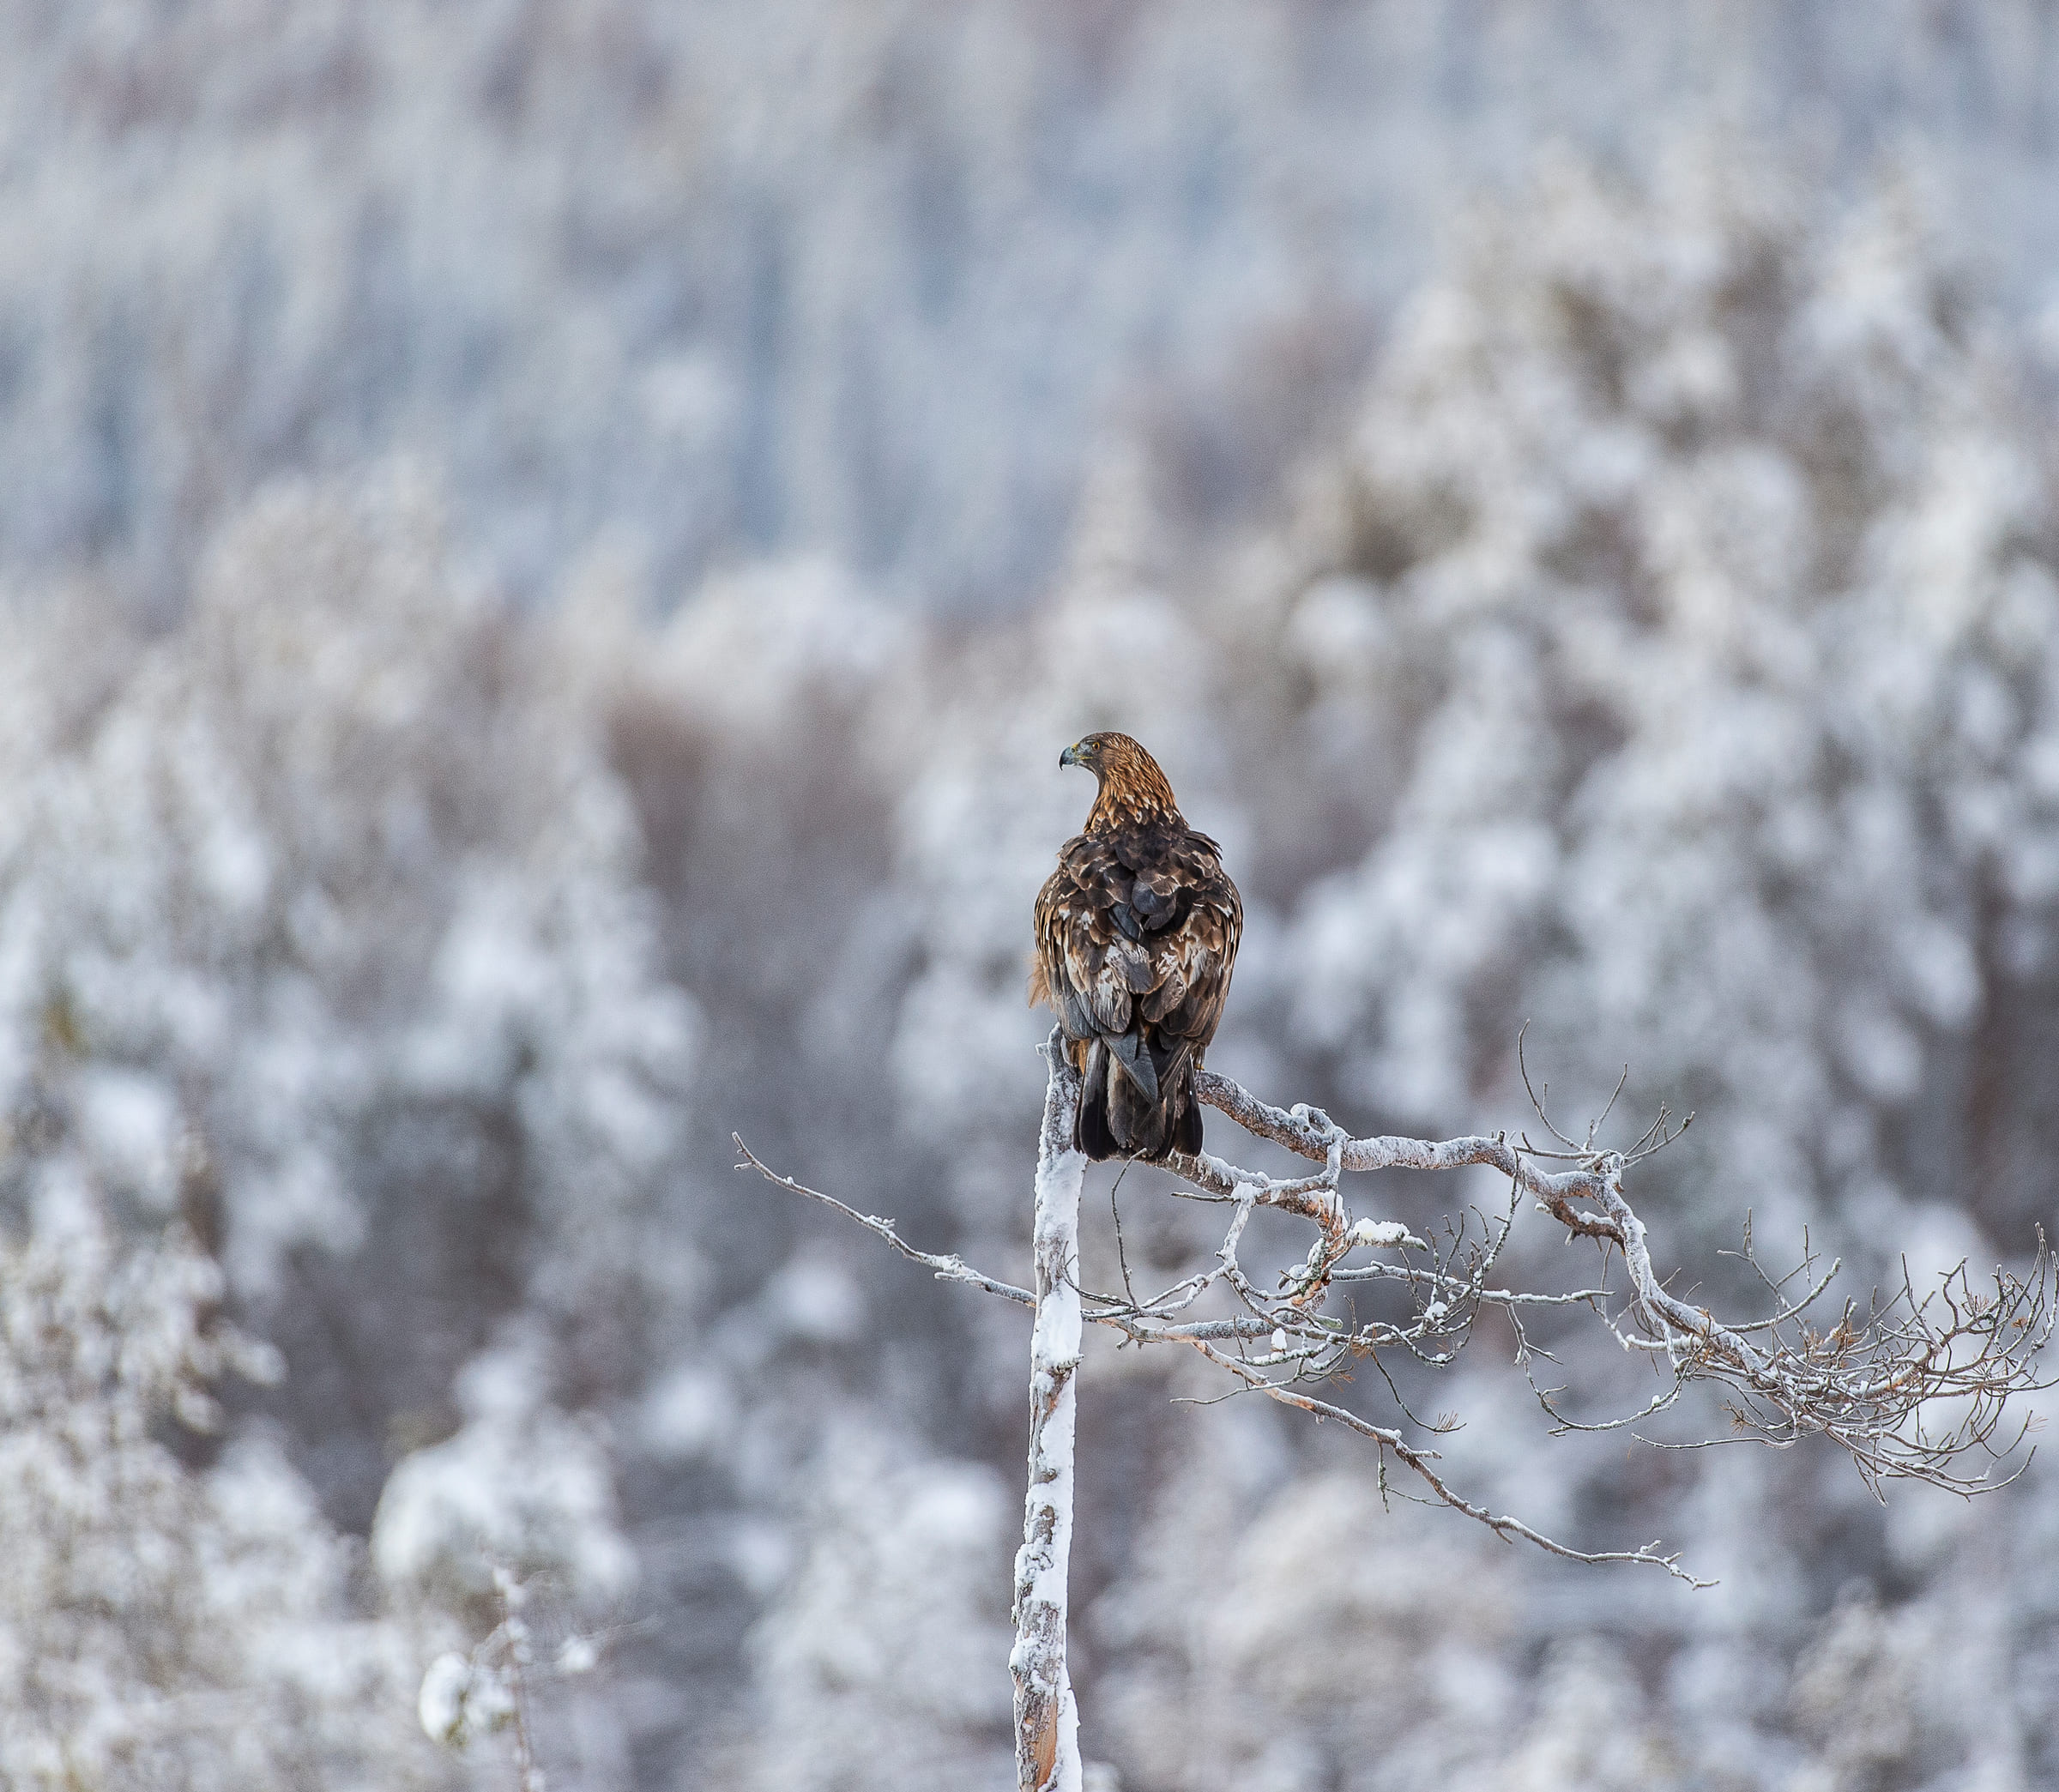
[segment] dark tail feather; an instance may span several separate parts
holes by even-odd
[[[1196,1155],[1202,1149],[1202,1119],[1192,1093],[1192,1067],[1181,1053],[1162,1053],[1168,1060],[1162,1071],[1150,1076],[1148,1091],[1132,1068],[1132,1060],[1148,1071],[1156,1071],[1152,1052],[1138,1050],[1135,1035],[1125,1040],[1096,1039],[1090,1050],[1074,1134],[1074,1145],[1092,1161],[1134,1156],[1150,1161],[1162,1161],[1173,1152]]]
[[[1124,1154],[1110,1126],[1108,1101],[1109,1067],[1106,1048],[1097,1041],[1090,1051],[1074,1130],[1074,1145],[1090,1160],[1102,1161]]]
[[[1162,1155],[1166,1131],[1163,1112],[1127,1077],[1119,1074],[1111,1079],[1108,1093],[1108,1117],[1109,1126],[1120,1146],[1123,1155],[1141,1156],[1148,1160]]]
[[[1144,1042],[1140,1030],[1108,1038],[1108,1045],[1124,1072],[1129,1077],[1145,1101],[1156,1105],[1160,1100],[1160,1083],[1153,1050]]]
[[[1109,1092],[1108,1120],[1110,1128],[1126,1154],[1151,1161],[1161,1161],[1179,1146],[1179,1129],[1185,1121],[1184,1089],[1177,1084],[1158,1101],[1147,1101],[1126,1077],[1114,1077]]]
[[[1202,1148],[1203,1127],[1199,1105],[1193,1095],[1191,1068],[1183,1061],[1163,1083],[1164,1095],[1141,1119],[1141,1124],[1132,1131],[1132,1140],[1143,1142],[1138,1146],[1139,1155],[1159,1161],[1173,1153],[1197,1155]]]

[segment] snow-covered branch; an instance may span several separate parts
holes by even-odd
[[[1428,1495],[1495,1532],[1575,1561],[1647,1563],[1695,1586],[1706,1586],[1655,1542],[1633,1549],[1582,1551],[1467,1498],[1444,1477],[1437,1451],[1313,1391],[1362,1361],[1383,1375],[1404,1420],[1434,1436],[1452,1427],[1415,1421],[1381,1359],[1397,1350],[1434,1368],[1457,1359],[1482,1308],[1496,1309],[1515,1332],[1519,1363],[1531,1364],[1525,1314],[1578,1307],[1594,1313],[1623,1349],[1643,1353],[1670,1372],[1663,1391],[1634,1414],[1597,1426],[1566,1420],[1546,1389],[1535,1390],[1559,1431],[1616,1428],[1667,1410],[1694,1381],[1721,1384],[1736,1431],[1779,1445],[1819,1432],[1848,1452],[1869,1485],[1905,1477],[1969,1494],[2008,1484],[1994,1474],[2022,1439],[2002,1429],[2009,1397],[2045,1385],[2038,1355],[2055,1326],[2054,1269],[2043,1238],[2026,1276],[1996,1270],[1991,1294],[1974,1288],[1963,1261],[1923,1295],[1905,1270],[1900,1288],[1819,1328],[1808,1318],[1837,1271],[1810,1254],[1778,1278],[1759,1265],[1747,1222],[1743,1255],[1772,1297],[1769,1316],[1729,1322],[1670,1293],[1654,1267],[1647,1230],[1623,1191],[1627,1170],[1677,1136],[1664,1112],[1623,1152],[1563,1135],[1537,1106],[1558,1148],[1549,1151],[1502,1134],[1434,1141],[1390,1136],[1354,1137],[1318,1108],[1276,1108],[1220,1074],[1199,1072],[1197,1094],[1250,1132],[1320,1166],[1305,1177],[1271,1177],[1207,1154],[1168,1160],[1193,1198],[1224,1202],[1232,1212],[1213,1258],[1150,1297],[1096,1293],[1080,1283],[1077,1213],[1084,1160],[1070,1146],[1078,1086],[1054,1034],[1036,1183],[1034,1293],[907,1243],[892,1225],[773,1172],[737,1139],[743,1162],[777,1185],[835,1208],[936,1275],[1033,1307],[1031,1430],[1023,1544],[1017,1561],[1015,1675],[1018,1781],[1026,1792],[1072,1792],[1080,1781],[1076,1718],[1066,1666],[1066,1580],[1072,1517],[1075,1384],[1083,1324],[1091,1319],[1138,1345],[1184,1344],[1231,1378],[1231,1392],[1255,1392],[1349,1427],[1417,1477]],[[1345,1173],[1485,1167],[1508,1179],[1507,1204],[1447,1222],[1434,1245],[1395,1221],[1353,1217],[1343,1190]],[[1526,1293],[1489,1283],[1525,1199],[1575,1237],[1590,1239],[1627,1268],[1628,1288]],[[1249,1219],[1260,1205],[1288,1212],[1315,1228],[1307,1255],[1268,1291],[1255,1282],[1239,1255]],[[1338,1287],[1386,1282],[1408,1290],[1413,1304],[1404,1318],[1348,1319],[1325,1310]],[[1213,1291],[1232,1311],[1187,1317]]]
[[[1253,1133],[1325,1166],[1316,1176],[1285,1183],[1257,1178],[1208,1155],[1175,1166],[1208,1192],[1287,1208],[1317,1222],[1323,1234],[1287,1306],[1307,1309],[1331,1282],[1392,1276],[1392,1266],[1338,1270],[1355,1238],[1337,1192],[1338,1170],[1494,1168],[1569,1232],[1620,1250],[1630,1279],[1629,1331],[1616,1330],[1623,1346],[1664,1356],[1673,1384],[1645,1412],[1664,1409],[1689,1382],[1715,1380],[1730,1390],[1733,1426],[1777,1443],[1820,1432],[1845,1450],[1869,1483],[1905,1477],[1968,1493],[2007,1484],[1991,1473],[2021,1439],[2002,1430],[2008,1396],[2043,1385],[2037,1355],[2054,1328],[2052,1259],[2042,1234],[2027,1276],[1996,1270],[1991,1292],[1974,1286],[1963,1260],[1920,1295],[1905,1267],[1900,1288],[1860,1306],[1847,1300],[1834,1321],[1820,1330],[1807,1318],[1839,1265],[1818,1274],[1813,1253],[1784,1277],[1772,1277],[1758,1264],[1747,1222],[1743,1254],[1778,1303],[1771,1318],[1729,1324],[1669,1292],[1653,1267],[1646,1228],[1623,1192],[1624,1174],[1635,1155],[1582,1145],[1549,1155],[1577,1158],[1574,1168],[1547,1173],[1531,1146],[1476,1135],[1435,1143],[1399,1137],[1350,1137],[1319,1110],[1272,1108],[1228,1078],[1204,1071],[1197,1079],[1199,1096]],[[1476,1279],[1452,1291],[1474,1306],[1489,1295]],[[1338,1340],[1345,1349],[1383,1342],[1370,1327]],[[1925,1409],[1939,1403],[1951,1415],[1941,1430],[1925,1425]],[[1782,1291],[1799,1276],[1808,1292],[1791,1302]],[[1453,1306],[1440,1291],[1423,1311]],[[1320,1348],[1309,1359],[1328,1365]]]
[[[2037,1354],[2053,1330],[2053,1263],[2043,1240],[2027,1275],[1996,1270],[1991,1291],[1975,1287],[1963,1263],[1923,1294],[1908,1277],[1885,1299],[1846,1303],[1834,1321],[1819,1329],[1808,1318],[1839,1266],[1819,1270],[1814,1255],[1780,1279],[1760,1270],[1747,1227],[1745,1253],[1777,1303],[1771,1317],[1728,1323],[1666,1290],[1653,1266],[1646,1228],[1624,1193],[1625,1154],[1597,1149],[1569,1170],[1545,1171],[1533,1149],[1496,1134],[1432,1141],[1395,1136],[1351,1137],[1319,1110],[1267,1105],[1228,1077],[1201,1071],[1199,1095],[1253,1133],[1323,1165],[1307,1178],[1271,1178],[1210,1155],[1171,1160],[1202,1196],[1228,1202],[1235,1210],[1213,1262],[1148,1299],[1132,1299],[1067,1287],[1091,1318],[1140,1344],[1180,1342],[1201,1348],[1265,1338],[1271,1348],[1239,1367],[1288,1370],[1296,1381],[1323,1378],[1350,1359],[1398,1347],[1430,1363],[1447,1362],[1462,1345],[1478,1307],[1497,1307],[1519,1328],[1525,1310],[1584,1306],[1607,1318],[1607,1285],[1561,1293],[1523,1292],[1487,1285],[1515,1216],[1515,1204],[1440,1252],[1395,1222],[1353,1220],[1339,1191],[1343,1171],[1492,1168],[1566,1229],[1620,1253],[1629,1272],[1628,1308],[1611,1323],[1621,1344],[1665,1359],[1675,1384],[1654,1410],[1691,1381],[1718,1380],[1732,1391],[1735,1421],[1776,1442],[1819,1431],[1845,1448],[1870,1481],[1911,1477],[1967,1493],[1998,1486],[1990,1464],[2008,1454],[2000,1427],[2008,1396],[2043,1385]],[[1269,1294],[1247,1276],[1237,1252],[1251,1210],[1262,1204],[1292,1212],[1319,1228],[1308,1256]],[[938,1275],[1036,1307],[1030,1292],[905,1242],[891,1225],[774,1173],[739,1143],[747,1164],[778,1185],[839,1210]],[[1337,1285],[1381,1281],[1409,1286],[1423,1298],[1409,1321],[1347,1324],[1322,1312],[1325,1294]],[[1244,1312],[1192,1322],[1179,1318],[1217,1285],[1232,1290]],[[1362,1248],[1429,1252],[1432,1263],[1345,1260]],[[1949,1427],[1927,1428],[1923,1410],[1932,1402],[1953,1403]],[[1971,1452],[1987,1459],[1971,1474],[1959,1465]],[[1808,1291],[1792,1300],[1783,1292],[1799,1276]],[[1399,1434],[1372,1427],[1386,1448]]]

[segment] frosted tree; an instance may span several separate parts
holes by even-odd
[[[276,1355],[222,1321],[222,1274],[178,1223],[154,1239],[126,1243],[106,1224],[88,1165],[69,1154],[45,1161],[35,1174],[33,1228],[0,1243],[0,1502],[9,1542],[0,1571],[0,1777],[15,1788],[107,1792],[149,1787],[406,1788],[445,1783],[441,1764],[407,1718],[415,1662],[402,1627],[353,1614],[353,1547],[329,1528],[309,1488],[271,1438],[244,1435],[204,1468],[202,1442],[221,1427],[216,1394],[224,1376],[277,1374]]]
[[[1009,1774],[1008,1633],[1003,1588],[987,1572],[1008,1529],[1007,1499],[999,1478],[983,1466],[927,1461],[912,1441],[848,1426],[824,1437],[814,1499],[820,1505],[788,1592],[752,1634],[754,1662],[774,1701],[756,1771],[763,1785],[858,1789],[884,1783],[922,1792],[1002,1783]]]
[[[275,1285],[287,1252],[310,1242],[347,1251],[364,1239],[370,1192],[359,1125],[373,1113],[411,1107],[504,1112],[537,1165],[531,1186],[511,1192],[552,1225],[551,1198],[576,1163],[589,1199],[552,1274],[573,1278],[624,1256],[593,1227],[643,1198],[671,1145],[694,1039],[691,1005],[650,972],[650,918],[634,883],[634,832],[572,655],[512,627],[486,593],[466,588],[446,561],[433,490],[398,468],[356,489],[271,492],[214,545],[190,618],[104,676],[62,631],[24,624],[12,675],[23,689],[5,811],[0,1066],[10,1100],[43,1077],[119,1089],[86,1112],[118,1113],[142,1164],[184,1123],[209,1156],[230,1273],[253,1294]],[[134,1190],[147,1206],[170,1199],[160,1174]]]
[[[410,1620],[417,1656],[430,1656],[415,1700],[422,1728],[436,1741],[460,1750],[504,1730],[520,1792],[541,1792],[541,1731],[569,1727],[567,1697],[597,1665],[610,1639],[609,1620],[635,1582],[636,1558],[619,1528],[612,1469],[603,1428],[593,1416],[568,1415],[550,1403],[546,1342],[533,1330],[510,1336],[467,1365],[454,1391],[465,1422],[450,1439],[409,1454],[387,1479],[372,1528],[370,1557],[395,1610]]]
[[[2049,474],[2020,410],[2004,341],[1929,228],[1919,187],[1889,179],[1841,220],[1825,220],[1781,171],[1700,144],[1677,154],[1648,195],[1567,161],[1542,175],[1522,214],[1483,209],[1463,231],[1452,270],[1417,298],[1360,421],[1354,453],[1326,472],[1301,516],[1302,570],[1274,616],[1314,695],[1304,718],[1329,776],[1354,784],[1378,838],[1304,902],[1288,960],[1314,973],[1289,993],[1298,1034],[1342,1063],[1339,1087],[1398,1113],[1443,1119],[1485,1095],[1510,1102],[1505,1042],[1531,1013],[1559,1073],[1604,1091],[1620,1065],[1704,1116],[1678,1165],[1739,1176],[1764,1228],[1838,1207],[1886,1262],[1917,1231],[1950,1232],[1941,1204],[1964,1201],[2007,1252],[2027,1252],[2036,1204],[2016,1166],[2044,1124],[2034,1090],[1953,1101],[1948,1088],[2009,1075],[2047,961],[2056,823],[2044,766],[2059,739]]]
[[[449,564],[432,491],[402,468],[351,489],[281,488],[262,499],[214,545],[184,623],[151,641],[128,635],[106,607],[27,602],[9,614],[7,791],[0,799],[0,1110],[6,1113],[5,1212],[27,1224],[49,1182],[87,1177],[118,1234],[148,1239],[176,1218],[220,1253],[237,1315],[277,1345],[293,1373],[232,1403],[275,1415],[343,1521],[369,1528],[390,1459],[419,1443],[383,1503],[375,1559],[417,1655],[471,1641],[499,1622],[458,1571],[556,1576],[589,1610],[627,1595],[632,1567],[611,1523],[613,1464],[597,1419],[565,1412],[567,1379],[634,1377],[641,1332],[693,1287],[691,1241],[660,1228],[631,1246],[668,1182],[694,1057],[693,1005],[661,972],[626,795],[607,764],[603,715],[613,637],[595,630],[580,647],[516,622]]]

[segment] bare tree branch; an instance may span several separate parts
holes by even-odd
[[[1310,1267],[1327,1280],[1344,1222],[1329,1165],[1356,1171],[1488,1166],[1506,1175],[1569,1232],[1619,1248],[1629,1275],[1634,1334],[1618,1341],[1664,1357],[1677,1383],[1712,1379],[1730,1388],[1732,1422],[1742,1432],[1779,1444],[1819,1432],[1847,1451],[1877,1495],[1881,1481],[1905,1477],[1968,1493],[2008,1484],[1991,1474],[2023,1437],[2001,1431],[2008,1397],[2051,1385],[2038,1374],[2037,1355],[2054,1328],[2052,1258],[2041,1229],[2029,1275],[2020,1277],[1997,1268],[1990,1294],[1974,1288],[1963,1261],[1919,1297],[1905,1266],[1901,1287],[1883,1301],[1876,1293],[1863,1312],[1849,1301],[1836,1324],[1819,1332],[1802,1318],[1839,1268],[1833,1262],[1804,1299],[1750,1324],[1729,1325],[1666,1291],[1652,1267],[1645,1228],[1622,1192],[1627,1157],[1611,1150],[1589,1151],[1578,1168],[1548,1174],[1503,1136],[1434,1142],[1390,1137],[1350,1139],[1319,1111],[1274,1109],[1225,1077],[1204,1071],[1196,1077],[1199,1095],[1253,1133],[1326,1165],[1319,1177],[1264,1187],[1254,1198],[1305,1215],[1324,1228],[1324,1252]],[[1177,1164],[1201,1186],[1220,1193],[1252,1183],[1247,1174],[1206,1156]],[[1947,1402],[1954,1415],[1941,1431],[1925,1428],[1924,1408]],[[1779,1288],[1759,1264],[1748,1234],[1743,1256],[1771,1286]],[[1962,1472],[1956,1464],[1969,1455],[1984,1459],[1976,1472]],[[1814,1276],[1818,1258],[1806,1248],[1801,1269]]]
[[[1969,1495],[2001,1487],[2027,1424],[2004,1430],[2009,1398],[2049,1385],[2038,1359],[2055,1325],[2054,1263],[2041,1231],[2028,1274],[1995,1270],[1991,1292],[1974,1286],[1962,1261],[1920,1296],[1904,1263],[1899,1288],[1845,1305],[1834,1324],[1820,1328],[1808,1318],[1839,1269],[1822,1264],[1805,1234],[1800,1263],[1776,1277],[1757,1258],[1748,1216],[1740,1253],[1775,1303],[1771,1315],[1728,1323],[1670,1293],[1654,1270],[1646,1228],[1624,1194],[1625,1173],[1686,1130],[1664,1107],[1626,1152],[1596,1144],[1624,1083],[1578,1142],[1552,1122],[1519,1042],[1519,1064],[1541,1123],[1561,1149],[1544,1151],[1500,1134],[1437,1140],[1351,1136],[1318,1108],[1277,1109],[1218,1073],[1197,1072],[1196,1094],[1247,1131],[1320,1166],[1303,1177],[1269,1177],[1210,1155],[1172,1156],[1164,1166],[1193,1185],[1180,1193],[1229,1205],[1230,1217],[1213,1258],[1149,1299],[1138,1300],[1124,1257],[1121,1295],[1081,1287],[1077,1224],[1084,1159],[1071,1146],[1079,1088],[1054,1031],[1037,1174],[1034,1294],[909,1244],[885,1221],[773,1172],[737,1140],[745,1168],[843,1214],[942,1280],[965,1283],[1033,1308],[1031,1431],[1023,1545],[1017,1559],[1015,1674],[1018,1782],[1024,1792],[1078,1792],[1081,1771],[1065,1644],[1076,1377],[1084,1321],[1112,1328],[1136,1345],[1185,1344],[1231,1379],[1223,1397],[1255,1393],[1341,1424],[1374,1444],[1382,1462],[1391,1454],[1440,1502],[1496,1533],[1577,1562],[1652,1565],[1696,1587],[1706,1586],[1656,1542],[1629,1550],[1580,1551],[1464,1497],[1442,1476],[1436,1451],[1309,1391],[1364,1361],[1374,1365],[1405,1420],[1434,1434],[1452,1427],[1414,1420],[1381,1355],[1397,1350],[1434,1368],[1455,1361],[1482,1308],[1496,1310],[1516,1333],[1517,1359],[1556,1433],[1629,1428],[1675,1406],[1690,1384],[1713,1381],[1726,1391],[1732,1436],[1659,1447],[1701,1448],[1747,1438],[1782,1446],[1818,1433],[1846,1451],[1876,1496],[1887,1479],[1911,1479]],[[1551,1359],[1526,1333],[1525,1316],[1557,1308],[1592,1312],[1620,1346],[1664,1367],[1664,1385],[1636,1413],[1594,1422],[1569,1417],[1536,1379],[1535,1361]],[[1506,1204],[1450,1216],[1428,1241],[1396,1222],[1353,1218],[1343,1195],[1345,1172],[1491,1168],[1509,1183]],[[1564,1293],[1524,1292],[1492,1285],[1500,1254],[1526,1198],[1573,1238],[1593,1240],[1603,1255],[1603,1282]],[[1313,1227],[1307,1253],[1267,1291],[1253,1282],[1239,1256],[1247,1227],[1259,1206],[1279,1210]],[[1324,1311],[1338,1286],[1386,1282],[1411,1295],[1406,1318],[1362,1320]],[[1232,1311],[1189,1317],[1211,1295]],[[1619,1259],[1628,1287],[1612,1290],[1606,1272]]]

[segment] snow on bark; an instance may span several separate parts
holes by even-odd
[[[1055,1031],[1046,1050],[1051,1070],[1040,1140],[1034,1236],[1036,1316],[1031,1340],[1031,1416],[1023,1540],[1015,1562],[1017,1642],[1011,1652],[1018,1785],[1025,1792],[1078,1792],[1082,1783],[1076,1709],[1066,1668],[1067,1577],[1072,1519],[1076,1373],[1081,1355],[1082,1319],[1078,1286],[1078,1206],[1085,1160],[1072,1144],[1078,1087],[1057,1046]]]

